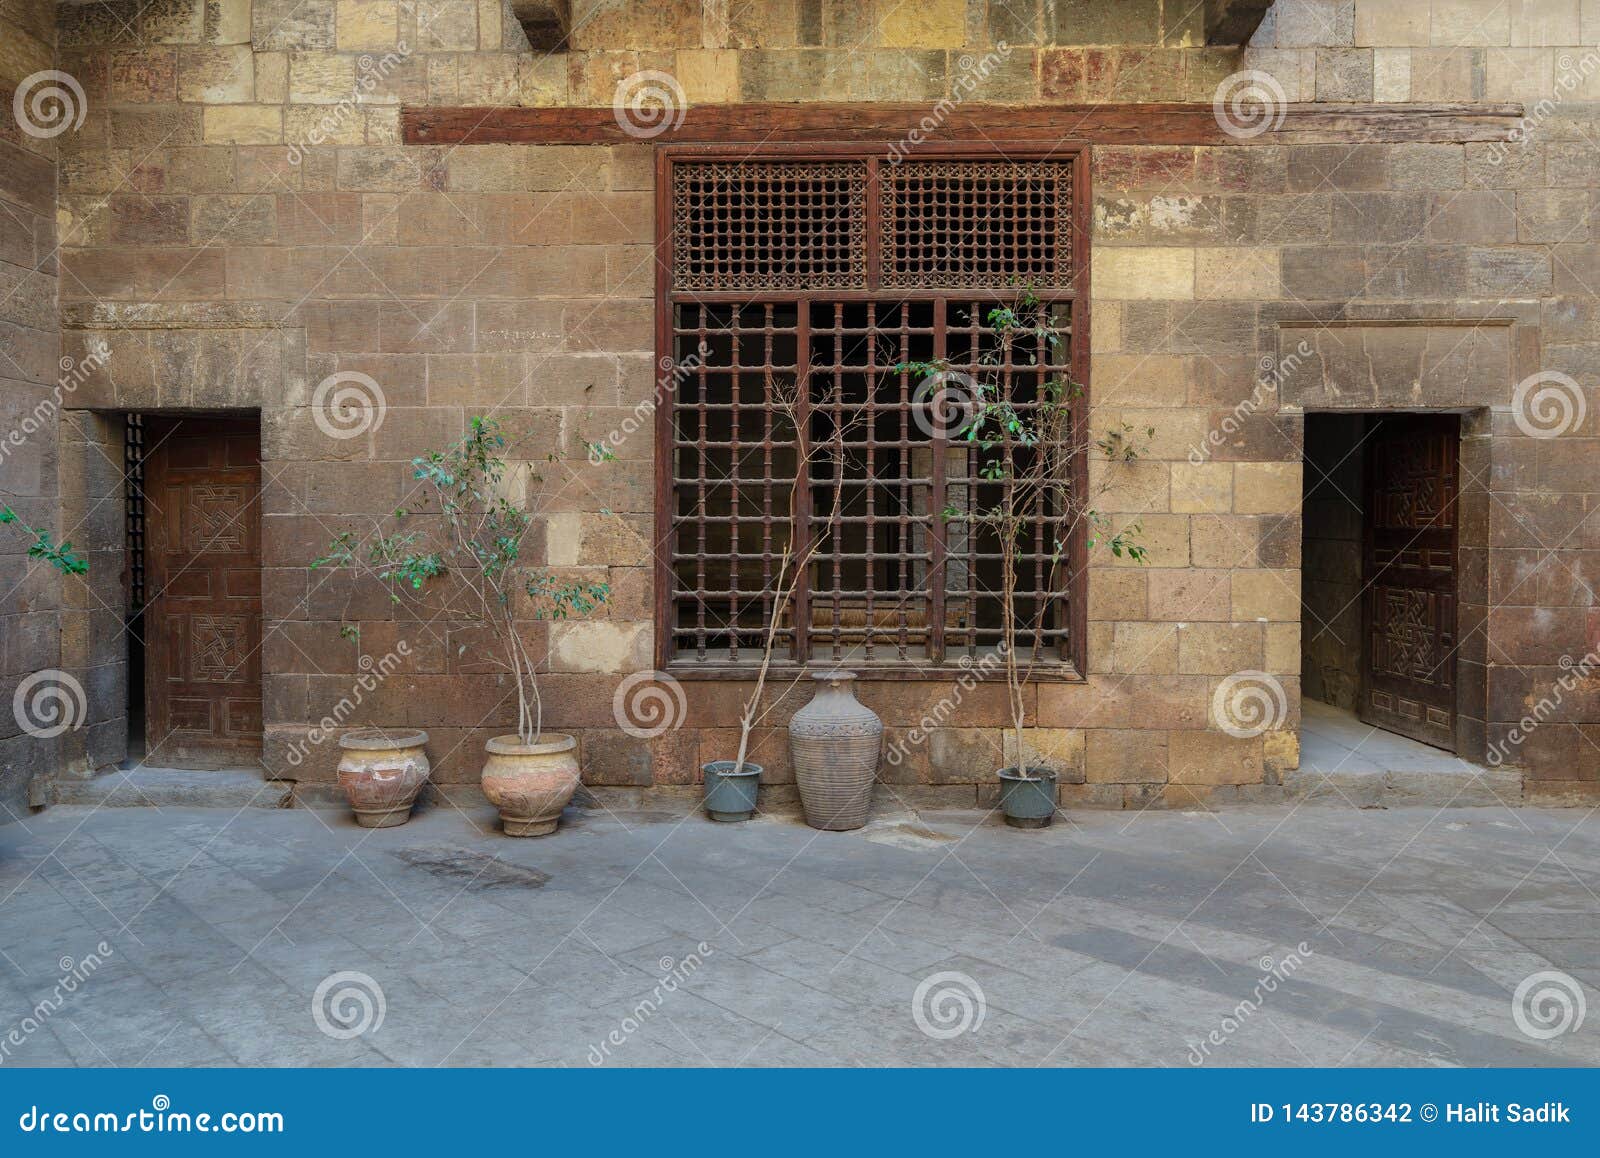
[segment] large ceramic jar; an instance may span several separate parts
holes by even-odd
[[[359,826],[373,828],[391,827],[405,823],[409,818],[412,807],[430,772],[430,763],[425,751],[428,735],[425,731],[408,729],[397,731],[378,728],[364,728],[345,733],[339,739],[341,757],[337,770],[338,782],[352,808]]]
[[[794,714],[789,727],[791,758],[807,823],[818,829],[839,831],[863,827],[868,818],[873,785],[882,749],[883,723],[877,715],[854,698],[854,672],[830,671],[814,673],[817,687],[813,700]]]
[[[574,736],[551,733],[534,743],[525,743],[516,735],[497,736],[486,743],[487,758],[481,774],[482,791],[499,810],[506,836],[541,836],[556,830],[562,811],[579,787],[580,771]]]

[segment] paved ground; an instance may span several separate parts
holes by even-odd
[[[494,834],[492,813],[432,809],[401,829],[367,833],[334,811],[58,807],[0,831],[0,1056],[6,1064],[908,1064],[1367,1065],[1600,1064],[1600,1014],[1551,1037],[1539,1019],[1600,993],[1600,822],[1586,810],[1259,808],[1203,813],[1077,813],[1047,832],[1017,833],[969,813],[889,817],[856,834],[816,833],[787,818],[724,826],[662,814],[581,814],[551,838],[516,841]],[[1512,991],[1538,973],[1528,990],[1516,1015]]]

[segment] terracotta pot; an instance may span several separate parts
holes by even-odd
[[[570,735],[551,733],[535,743],[525,743],[516,735],[497,736],[486,743],[487,759],[481,775],[482,791],[499,810],[506,836],[542,836],[556,830],[563,808],[569,803],[579,784],[579,764],[576,754],[577,741]]]
[[[807,823],[816,828],[837,831],[861,828],[868,819],[874,780],[882,750],[883,723],[876,714],[856,700],[853,689],[856,673],[839,671],[816,672],[817,690],[812,701],[795,713],[789,726],[791,757]]]
[[[407,822],[416,798],[430,773],[430,763],[425,751],[428,735],[425,731],[366,728],[347,733],[338,738],[342,754],[337,769],[337,778],[360,826],[372,828],[392,827]]]

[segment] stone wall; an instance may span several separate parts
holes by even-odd
[[[483,739],[511,721],[504,678],[483,665],[466,626],[395,615],[381,590],[305,569],[337,530],[367,530],[407,494],[409,457],[458,435],[469,414],[494,412],[530,461],[555,453],[540,550],[567,575],[610,581],[617,598],[594,622],[526,626],[531,647],[548,658],[547,723],[579,734],[587,781],[610,786],[688,786],[703,760],[730,754],[741,685],[684,683],[688,725],[648,741],[619,730],[611,699],[624,675],[651,665],[652,449],[642,435],[623,441],[616,464],[588,467],[580,443],[618,428],[654,390],[652,160],[650,146],[402,146],[400,104],[611,104],[620,80],[642,69],[671,70],[690,100],[1205,100],[1239,68],[1269,69],[1290,99],[1527,99],[1506,68],[1537,88],[1586,37],[1587,3],[1505,5],[1551,18],[1492,20],[1491,3],[1279,3],[1247,50],[1204,49],[1186,3],[925,3],[901,8],[802,0],[741,5],[725,25],[697,3],[577,3],[570,55],[529,54],[497,0],[168,0],[145,8],[130,3],[61,8],[61,63],[91,94],[88,122],[61,142],[60,201],[68,353],[102,339],[113,352],[79,405],[261,409],[264,437],[266,759],[274,775],[327,780],[336,758],[326,742],[291,760],[308,726],[350,695],[364,669],[406,640],[410,653],[346,721],[425,726],[442,782],[474,780]],[[1595,492],[1597,307],[1595,111],[1569,88],[1517,149],[1463,144],[1095,147],[1093,426],[1124,420],[1157,428],[1151,456],[1107,474],[1106,509],[1143,527],[1149,567],[1096,558],[1089,582],[1089,680],[1031,689],[1036,744],[1062,769],[1065,802],[1119,807],[1272,796],[1298,756],[1303,409],[1394,405],[1344,391],[1334,345],[1282,376],[1283,335],[1355,318],[1428,330],[1466,317],[1467,368],[1448,344],[1416,376],[1455,385],[1447,405],[1479,414],[1469,455],[1482,548],[1471,561],[1480,743],[1492,743],[1595,637]],[[860,691],[909,751],[883,778],[906,801],[983,799],[1006,750],[1003,689],[982,683],[925,743],[912,734],[949,684],[877,680]],[[1549,793],[1592,794],[1600,778],[1592,688],[1516,751]],[[1525,435],[1510,411],[1516,379],[1541,368],[1572,374],[1589,402],[1586,422],[1554,440]],[[1220,683],[1240,672],[1266,672],[1284,687],[1286,712],[1270,732],[1238,739],[1216,728],[1210,705]],[[339,373],[368,375],[384,396],[383,423],[330,431],[317,387]],[[781,733],[799,692],[769,716],[755,752],[780,795],[791,781]],[[88,660],[112,664],[117,641],[96,636]],[[1003,39],[1011,50],[975,81],[979,62]],[[1398,361],[1385,372],[1385,391],[1410,381]]]
[[[60,346],[56,316],[55,139],[29,132],[9,113],[17,87],[28,77],[52,67],[56,48],[52,0],[8,0],[0,5],[0,93],[6,112],[0,116],[0,499],[28,523],[60,536],[56,455],[55,390]],[[60,739],[31,734],[10,707],[21,680],[36,672],[60,668],[58,637],[62,583],[52,570],[25,558],[30,539],[14,526],[0,527],[0,701],[8,707],[0,713],[0,823],[26,814],[29,782],[37,774],[52,772],[58,763]]]

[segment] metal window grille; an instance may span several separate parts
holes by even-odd
[[[999,499],[998,484],[982,475],[980,454],[933,404],[928,385],[905,364],[943,362],[953,375],[1006,375],[1012,396],[1028,405],[1048,380],[1086,382],[1085,154],[1073,147],[1022,157],[931,149],[932,157],[892,165],[864,151],[815,146],[805,153],[741,155],[702,149],[663,149],[658,183],[661,242],[659,352],[670,370],[670,399],[658,411],[659,607],[661,664],[680,674],[742,675],[759,663],[766,630],[778,618],[778,663],[835,662],[910,674],[935,673],[990,653],[1002,637],[999,536],[943,517],[945,509],[987,508]],[[1082,670],[1082,550],[1075,544],[1063,566],[1052,564],[1046,511],[1037,511],[1033,540],[1021,543],[1016,607],[1027,622],[1039,621],[1042,669],[1070,677]],[[1018,344],[1004,365],[991,364],[999,343],[987,314],[996,306],[1015,304],[1027,290],[1061,341]],[[789,609],[776,617],[773,586],[789,546],[816,547]],[[815,451],[796,494],[801,429]]]

